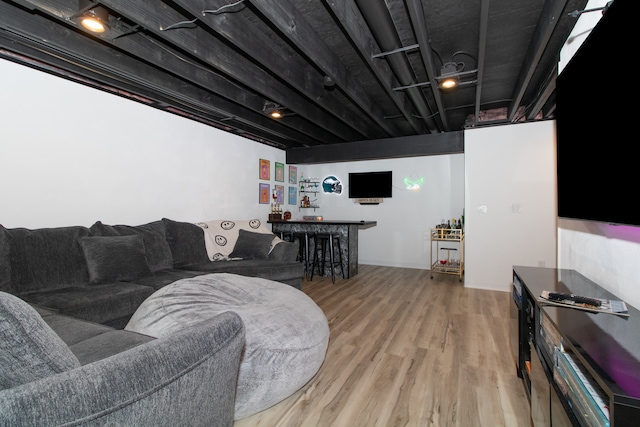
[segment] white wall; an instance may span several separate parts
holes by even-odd
[[[267,218],[269,206],[258,204],[258,173],[258,159],[271,160],[271,189],[276,184],[289,188],[287,166],[284,183],[274,181],[273,170],[276,161],[285,163],[285,152],[210,127],[4,60],[0,60],[0,93],[4,94],[0,108],[0,154],[4,160],[0,173],[0,223],[6,227],[52,227],[70,225],[90,225],[99,220],[109,224],[140,224],[165,217],[192,222],[223,218]],[[360,263],[428,269],[429,229],[444,219],[461,216],[464,204],[464,155],[453,155],[342,163],[327,165],[298,165],[298,176],[338,176],[344,183],[344,195],[321,194],[317,213],[328,219],[377,220],[378,226],[360,232]],[[360,206],[348,199],[348,172],[392,170],[394,174],[394,197],[377,206]],[[425,179],[419,191],[409,191],[404,184],[404,177]],[[296,217],[314,213],[288,204],[286,195],[284,207]]]
[[[635,307],[640,307],[640,239],[640,227],[619,226],[587,221],[561,219],[559,223],[558,236],[558,268],[574,269]]]
[[[555,121],[545,121],[533,123],[474,129],[465,132],[465,155],[466,257],[465,286],[469,287],[510,291],[513,265],[556,267],[556,225],[555,146]]]
[[[0,156],[2,163],[0,170],[0,223],[7,227],[49,227],[71,225],[90,225],[97,220],[112,224],[140,224],[166,217],[178,220],[199,221],[226,217],[242,219],[267,216],[269,205],[258,205],[258,182],[258,167],[259,157],[271,160],[273,186],[273,168],[275,161],[284,162],[285,152],[165,112],[4,60],[0,60]]]
[[[432,156],[298,166],[298,175],[302,174],[306,177],[317,177],[321,180],[328,176],[336,176],[343,184],[343,190],[341,195],[328,193],[320,194],[318,200],[321,209],[315,210],[290,208],[294,218],[306,215],[321,215],[326,219],[371,220],[377,221],[377,226],[359,231],[359,260],[361,264],[366,264],[429,269],[429,230],[444,219],[460,218],[463,213],[464,203],[464,154],[452,155]],[[361,205],[348,198],[348,173],[353,172],[386,171],[393,171],[393,197],[385,199],[380,205]],[[408,190],[404,181],[405,177],[411,180],[424,179],[419,190]]]

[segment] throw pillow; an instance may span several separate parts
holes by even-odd
[[[166,238],[172,253],[174,267],[179,268],[191,266],[209,262],[204,239],[204,231],[197,225],[190,223],[174,221],[166,218],[161,219],[165,223],[166,229]]]
[[[91,234],[94,236],[122,236],[140,234],[143,238],[147,262],[152,272],[173,268],[173,260],[171,250],[166,239],[166,228],[164,223],[158,220],[147,224],[137,226],[121,225],[105,225],[99,220],[90,227]]]
[[[270,251],[272,242],[276,236],[272,234],[255,233],[240,229],[239,232],[238,238],[233,250],[229,256],[231,258],[237,258],[250,259],[254,258],[259,259],[267,259]]]
[[[8,293],[0,292],[0,390],[7,389],[44,378],[79,367],[80,363],[68,347],[43,320],[33,307],[22,300]]]
[[[79,242],[84,253],[89,273],[89,280],[90,284],[112,283],[118,281],[129,281],[148,276],[152,274],[146,260],[142,235],[130,235],[128,236],[117,236],[103,237],[97,236],[80,238]]]

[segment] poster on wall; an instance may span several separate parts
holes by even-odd
[[[297,187],[295,187],[289,186],[288,199],[288,204],[291,205],[297,205]]]
[[[275,164],[275,181],[284,182],[284,164],[277,162]]]
[[[270,180],[270,161],[268,160],[263,159],[259,159],[259,178],[263,180]]]
[[[275,185],[276,199],[276,203],[280,204],[281,206],[284,202],[284,186],[282,185]]]
[[[270,184],[263,183],[259,183],[259,203],[262,204],[269,204],[270,202],[269,198],[270,194]]]
[[[298,183],[297,182],[297,167],[295,166],[289,166],[289,183],[294,184]]]

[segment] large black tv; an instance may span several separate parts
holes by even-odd
[[[379,172],[371,172],[349,173],[349,182],[348,190],[349,198],[392,198],[392,171],[381,171]]]
[[[637,92],[637,83],[632,75],[625,71],[627,60],[620,59],[620,52],[635,52],[635,14],[629,1],[615,0],[608,8],[595,27],[557,78],[556,85],[557,199],[558,216],[563,218],[602,222],[614,224],[640,225],[640,214],[634,205],[637,192],[639,158],[635,151],[638,139],[635,135],[638,117],[635,108],[631,107]]]

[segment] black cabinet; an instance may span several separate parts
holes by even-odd
[[[518,376],[522,377],[532,405],[532,423],[536,426],[556,426],[608,425],[617,427],[638,426],[640,418],[640,311],[628,305],[630,317],[626,318],[607,314],[595,314],[569,308],[546,306],[537,302],[537,298],[543,290],[570,293],[600,298],[620,299],[573,270],[515,266],[513,270],[513,284],[514,308],[512,316],[511,336]]]

